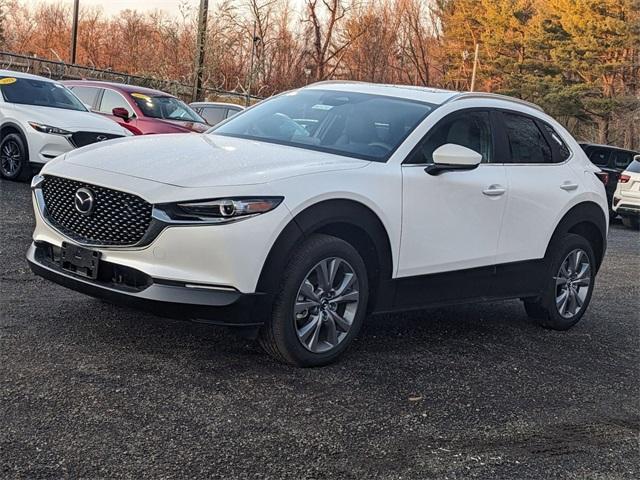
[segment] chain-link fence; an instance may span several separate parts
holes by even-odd
[[[13,70],[42,76],[57,80],[96,80],[128,84],[160,90],[176,96],[186,101],[191,101],[193,93],[193,86],[166,79],[134,75],[102,69],[37,58],[8,52],[0,51],[0,69]],[[262,98],[238,92],[227,91],[204,86],[203,91],[208,100],[222,100],[240,104],[250,104]]]

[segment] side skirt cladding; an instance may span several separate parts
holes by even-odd
[[[432,306],[438,306],[513,298],[536,296],[540,294],[544,286],[546,270],[546,263],[544,259],[533,260],[481,267],[412,277],[401,278],[394,280],[396,293],[393,307],[388,311],[396,311],[416,309]]]

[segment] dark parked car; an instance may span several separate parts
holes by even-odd
[[[213,126],[234,115],[243,110],[245,107],[238,105],[229,103],[217,102],[195,102],[190,104],[193,109],[204,118],[209,125]]]
[[[81,80],[62,82],[94,112],[102,114],[112,119],[136,135],[145,134],[203,132],[209,128],[204,119],[184,102],[169,94],[161,91],[130,85],[106,82]]]
[[[613,195],[615,191],[620,175],[632,161],[635,155],[638,155],[640,152],[620,148],[612,146],[586,143],[579,143],[591,161],[593,163],[607,173],[609,177],[605,187],[610,210],[610,217],[613,218],[617,215],[612,209]]]

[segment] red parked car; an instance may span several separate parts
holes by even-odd
[[[62,82],[93,111],[109,117],[136,135],[148,134],[171,133],[204,132],[209,128],[204,119],[185,103],[172,95],[156,90],[130,85],[106,82],[81,80]]]

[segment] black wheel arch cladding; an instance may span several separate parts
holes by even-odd
[[[591,245],[596,257],[596,273],[599,268],[603,260],[607,244],[607,224],[605,214],[600,206],[594,202],[588,201],[577,204],[573,207],[565,214],[556,227],[549,243],[544,258],[548,258],[550,250],[556,239],[568,233],[576,234],[585,238]]]
[[[343,239],[352,245],[362,257],[367,267],[370,289],[369,311],[374,309],[373,301],[378,306],[392,301],[390,288],[392,269],[392,254],[388,235],[381,221],[373,211],[363,204],[353,200],[341,199],[333,199],[316,203],[296,215],[278,236],[267,257],[258,282],[258,291],[272,293],[278,288],[281,274],[290,259],[291,252],[313,233],[323,233]]]

